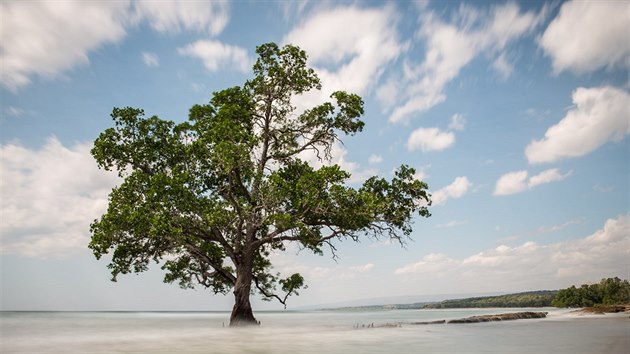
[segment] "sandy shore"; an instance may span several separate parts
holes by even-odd
[[[630,305],[626,304],[627,305],[612,305],[606,306],[586,307],[569,312],[578,316],[595,315],[618,314],[630,314]]]

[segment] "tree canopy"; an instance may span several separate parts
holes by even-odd
[[[599,283],[593,284],[582,284],[580,287],[572,286],[568,288],[559,290],[552,302],[553,306],[558,307],[590,307],[596,305],[611,305],[626,304],[630,303],[630,284],[627,280],[623,280],[617,277],[612,278],[604,278]]]
[[[558,291],[550,291],[542,290],[540,291],[534,291],[510,294],[494,296],[475,297],[471,298],[446,300],[436,303],[424,305],[423,308],[432,309],[467,308],[516,307],[545,307],[550,306],[553,299]]]
[[[330,162],[332,146],[340,142],[340,134],[353,135],[362,130],[363,101],[359,96],[341,91],[333,92],[330,101],[298,112],[292,99],[308,91],[321,89],[321,83],[313,69],[307,67],[307,54],[294,45],[279,46],[270,42],[257,47],[258,58],[253,67],[253,78],[238,86],[215,92],[208,104],[192,106],[187,122],[178,123],[153,116],[145,118],[143,110],[129,107],[113,109],[114,126],[107,129],[96,139],[92,153],[100,168],[117,171],[124,181],[110,193],[107,212],[91,224],[92,239],[89,246],[98,259],[111,252],[110,270],[114,281],[120,274],[146,271],[151,262],[159,263],[165,272],[164,282],[176,282],[183,288],[201,286],[223,294],[234,291],[235,303],[231,319],[231,325],[255,322],[248,296],[257,291],[265,299],[278,301],[286,306],[287,298],[305,286],[303,277],[296,273],[284,278],[273,272],[269,254],[284,250],[287,243],[294,242],[302,248],[320,254],[327,245],[335,253],[334,241],[346,239],[357,241],[365,237],[387,237],[401,242],[412,233],[413,214],[429,217],[430,197],[425,183],[414,178],[415,170],[402,164],[390,181],[376,176],[368,179],[357,189],[347,185],[350,174]],[[310,153],[327,163],[317,169],[306,162],[304,156]]]

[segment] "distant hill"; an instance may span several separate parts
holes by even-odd
[[[369,311],[388,310],[392,310],[405,309],[403,310],[412,309],[421,309],[425,306],[432,304],[433,303],[419,302],[420,303],[402,304],[397,304],[377,305],[355,306],[338,307],[330,308],[324,308],[321,310],[332,311]]]
[[[477,308],[500,307],[551,307],[553,298],[559,292],[555,290],[551,291],[547,290],[545,291],[534,291],[503,295],[497,296],[479,297],[460,299],[447,300],[436,303],[426,304],[421,308],[430,309],[465,308]]]
[[[477,308],[500,307],[552,307],[551,303],[558,291],[554,290],[552,291],[534,291],[511,294],[486,296],[446,300],[439,302],[419,302],[404,304],[371,305],[365,306],[351,306],[328,308],[324,310],[359,311],[409,309],[437,309],[460,308]]]

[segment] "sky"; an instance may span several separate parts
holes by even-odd
[[[90,223],[106,210],[108,192],[121,182],[114,173],[99,170],[89,151],[99,133],[112,125],[111,108],[130,106],[144,109],[147,114],[183,123],[191,106],[208,102],[215,91],[242,84],[251,76],[256,46],[268,42],[297,44],[309,54],[309,63],[322,79],[322,90],[296,98],[305,107],[323,102],[336,89],[359,94],[365,102],[364,131],[334,146],[332,162],[352,173],[350,184],[357,187],[372,174],[391,178],[394,169],[402,164],[413,166],[432,192],[431,218],[415,218],[413,234],[404,246],[381,239],[337,243],[338,257],[312,255],[293,247],[271,256],[275,269],[286,276],[300,271],[309,287],[288,301],[289,308],[370,298],[556,289],[612,277],[630,278],[630,146],[630,3],[626,1],[355,1],[239,1],[235,2],[169,1],[4,1],[0,2],[0,198],[0,244],[1,310],[230,310],[234,298],[202,289],[182,290],[175,284],[163,284],[159,264],[145,273],[123,276],[111,283],[106,258],[97,261],[88,248]],[[282,308],[253,298],[254,310]]]

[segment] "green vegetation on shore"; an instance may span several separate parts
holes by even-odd
[[[607,305],[630,304],[630,283],[626,280],[616,277],[614,278],[606,278],[595,284],[584,284],[579,287],[573,286],[565,289],[559,290],[551,304],[556,307],[590,307],[600,305]]]
[[[418,302],[420,303],[398,304],[376,305],[355,306],[351,306],[331,308],[324,308],[321,310],[330,311],[369,311],[392,310],[406,310],[421,309],[428,303],[424,302]]]
[[[520,293],[495,296],[447,300],[441,302],[424,305],[423,308],[428,309],[463,308],[478,308],[501,307],[547,307],[552,306],[552,301],[556,295],[557,291],[533,291]]]
[[[505,308],[558,307],[594,307],[591,312],[623,312],[630,304],[630,283],[615,276],[615,278],[603,278],[599,283],[590,285],[586,284],[582,285],[578,288],[574,285],[567,289],[534,291],[494,296],[475,297],[460,299],[452,299],[434,303],[418,303],[363,306],[337,308],[328,310],[356,310],[360,311],[371,310],[419,309],[483,308]]]

